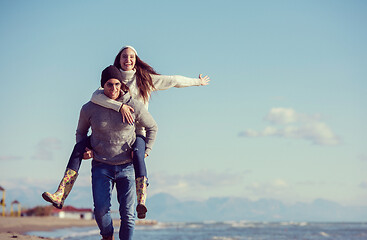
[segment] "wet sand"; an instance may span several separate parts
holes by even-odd
[[[28,240],[51,239],[35,236],[26,235],[27,232],[36,231],[50,231],[61,228],[80,227],[84,227],[95,226],[97,230],[98,228],[95,220],[91,220],[69,219],[53,217],[0,217],[0,240],[11,239],[24,240]],[[158,223],[153,220],[140,220],[135,223],[138,225],[153,225]],[[119,226],[120,222],[119,220],[114,220],[114,226]]]
[[[31,236],[24,234],[31,231],[49,231],[60,228],[66,228],[78,226],[78,227],[87,226],[97,226],[94,220],[65,219],[58,218],[54,217],[0,217],[0,240],[7,239],[29,240],[48,239],[35,236]]]

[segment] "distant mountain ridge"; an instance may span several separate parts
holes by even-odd
[[[363,222],[367,221],[367,207],[345,207],[331,201],[320,199],[315,200],[311,203],[297,203],[293,205],[285,205],[280,201],[272,199],[261,199],[257,201],[251,201],[245,198],[235,198],[231,197],[215,198],[211,198],[203,202],[195,201],[181,201],[168,194],[161,193],[155,195],[148,199],[147,205],[149,210],[148,217],[152,219],[156,219],[160,221],[239,221],[243,220],[248,221],[307,221],[338,222],[342,221]]]
[[[287,205],[278,200],[272,199],[261,199],[254,201],[245,198],[229,197],[224,197],[210,198],[205,201],[181,201],[171,195],[164,193],[160,193],[152,196],[148,196],[147,203],[148,211],[147,218],[159,221],[176,221],[181,222],[204,221],[270,221],[295,221],[300,222],[305,221],[309,222],[313,221],[328,222],[367,222],[367,206],[359,207],[343,206],[334,202],[322,199],[317,199],[310,203],[296,203],[292,205]],[[14,200],[18,200],[22,205],[22,207],[33,207],[39,205],[43,206],[48,205],[41,197],[42,192],[46,190],[42,186],[35,188],[22,188],[15,190],[9,190],[6,195],[7,211],[9,211],[10,203]],[[70,205],[81,208],[93,208],[93,202],[90,187],[76,187],[71,193],[65,203],[65,205]],[[113,201],[112,206],[113,210],[117,209],[116,197],[112,197]]]

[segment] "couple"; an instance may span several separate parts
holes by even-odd
[[[44,199],[61,209],[66,198],[70,192],[77,177],[82,159],[93,158],[92,165],[92,185],[95,217],[103,239],[113,239],[112,219],[110,213],[112,187],[116,184],[117,196],[120,206],[119,210],[121,222],[119,235],[120,239],[132,239],[135,221],[134,178],[136,187],[137,201],[137,208],[138,218],[144,218],[147,211],[145,205],[147,181],[147,176],[144,158],[149,155],[157,132],[157,126],[154,120],[147,110],[150,97],[152,91],[163,90],[173,87],[182,87],[206,85],[209,83],[209,77],[199,75],[198,79],[189,78],[181,76],[166,76],[157,74],[154,69],[139,58],[136,50],[130,46],[124,46],[115,57],[114,66],[110,66],[103,70],[101,80],[101,88],[94,93],[90,102],[84,105],[81,110],[76,136],[77,142],[69,160],[65,174],[56,192],[52,194],[46,192],[42,194]],[[87,137],[89,127],[93,130],[91,136]]]

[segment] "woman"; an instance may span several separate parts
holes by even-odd
[[[78,125],[76,133],[77,141],[86,138],[90,127],[92,130],[90,140],[93,151],[92,172],[92,184],[95,218],[103,239],[113,239],[114,232],[110,212],[112,189],[116,186],[121,221],[119,234],[120,238],[125,240],[132,239],[135,219],[134,198],[134,191],[135,179],[131,156],[132,146],[135,141],[136,136],[135,131],[135,126],[123,122],[120,113],[114,111],[100,106],[91,102],[89,102],[81,108]],[[109,98],[127,105],[135,109],[133,118],[141,124],[146,130],[146,154],[151,150],[156,137],[157,129],[156,123],[152,117],[142,104],[136,100],[132,99],[128,92],[128,88],[122,82],[121,72],[115,66],[109,66],[102,72],[101,85],[104,89],[104,95]]]
[[[115,57],[114,66],[121,70],[123,78],[123,83],[129,87],[131,96],[144,104],[147,110],[152,91],[165,90],[173,87],[180,88],[192,86],[203,86],[208,85],[210,80],[208,76],[199,75],[199,78],[190,78],[178,75],[170,76],[160,75],[150,66],[139,58],[136,50],[131,46],[124,46]],[[144,218],[147,211],[145,204],[146,199],[147,173],[144,158],[148,156],[145,153],[146,144],[144,139],[145,135],[145,129],[137,121],[136,126],[136,139],[133,150],[133,161],[135,172],[138,204],[137,207],[138,218]],[[112,109],[122,114],[123,118],[123,122],[127,121],[130,125],[134,123],[132,116],[133,108],[120,102],[112,100],[103,94],[103,89],[98,89],[93,95],[91,99],[92,102],[101,106]],[[75,146],[75,150],[70,158],[69,163],[75,169],[79,169],[80,164],[82,157],[88,158],[91,152],[88,146],[88,138]],[[54,194],[49,194],[50,198],[56,198],[55,196],[61,196],[60,204],[63,203],[67,195],[61,194],[57,194],[59,190]],[[71,164],[71,159],[76,159],[75,164]],[[83,153],[85,149],[87,152]]]

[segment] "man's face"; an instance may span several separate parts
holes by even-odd
[[[113,79],[109,79],[104,85],[104,94],[108,97],[114,100],[118,99],[120,95],[121,86],[121,82],[119,80],[112,78]]]

